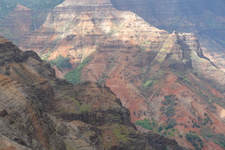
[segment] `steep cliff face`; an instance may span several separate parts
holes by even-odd
[[[56,78],[53,70],[50,65],[44,62],[38,57],[36,53],[31,51],[23,52],[10,42],[2,37],[0,37],[0,95],[0,126],[1,124],[0,135],[1,149],[9,149],[24,150],[35,149],[39,150],[46,149],[63,149],[68,150],[83,149],[87,150],[124,149],[140,149],[159,150],[168,148],[176,150],[182,149],[175,140],[169,139],[154,133],[147,133],[143,134],[138,131],[130,121],[129,111],[121,105],[120,100],[111,92],[109,88],[103,87],[98,84],[87,82],[76,85],[73,85],[63,80]]]
[[[153,48],[159,46],[168,35],[167,31],[160,30],[156,28],[151,26],[136,15],[134,13],[128,12],[119,11],[112,7],[108,1],[91,1],[93,2],[86,1],[82,2],[72,1],[66,1],[55,8],[53,12],[49,14],[47,19],[44,25],[42,26],[21,43],[20,44],[22,49],[32,49],[37,52],[45,59],[49,61],[55,59],[61,55],[63,58],[68,57],[72,66],[76,66],[88,56],[92,53],[96,51],[100,46],[105,44],[108,40],[120,40],[126,43],[126,41],[133,42],[134,45],[139,44],[143,45],[143,47],[147,47],[150,42]],[[66,69],[65,72],[69,72]]]
[[[170,34],[166,31],[157,29],[132,12],[116,10],[109,1],[84,1],[68,0],[57,6],[53,12],[49,14],[45,23],[37,30],[20,44],[23,49],[32,49],[42,56],[42,58],[48,61],[54,66],[59,77],[65,77],[69,82],[78,83],[82,81],[94,81],[107,86],[121,99],[122,105],[129,109],[132,121],[141,126],[147,129],[153,130],[170,137],[177,139],[179,143],[186,147],[204,149],[224,149],[220,147],[224,141],[223,134],[225,130],[224,118],[222,116],[223,109],[225,108],[224,101],[224,72],[211,62],[211,60],[204,55],[201,47],[195,35],[191,33],[180,33],[174,32]]]
[[[212,61],[217,64],[218,67],[224,68],[225,65],[223,57],[224,57],[225,48],[224,41],[225,41],[224,36],[225,12],[223,8],[225,7],[225,2],[221,0],[209,1],[211,0],[196,0],[192,1],[188,0],[162,0],[158,1],[150,0],[122,0],[124,1],[116,0],[111,0],[113,6],[120,10],[129,10],[139,15],[145,20],[151,24],[161,29],[171,32],[175,31],[180,32],[194,32],[197,36],[204,51],[208,57],[212,58]]]
[[[92,59],[82,70],[81,80],[90,80],[99,82],[107,85],[121,100],[123,105],[130,110],[132,121],[149,129],[158,131],[168,136],[175,138],[186,146],[190,147],[184,136],[190,132],[200,135],[206,131],[202,130],[206,128],[213,133],[222,133],[221,130],[224,126],[223,118],[219,117],[220,110],[216,108],[216,104],[222,105],[225,96],[212,88],[208,83],[201,81],[204,79],[213,80],[213,76],[217,76],[217,73],[225,74],[213,66],[209,60],[205,58],[201,51],[194,35],[192,34],[185,34],[171,33],[160,48],[156,51],[146,51],[128,43],[126,44],[113,41],[109,42],[110,47],[105,48],[91,55]],[[222,149],[211,142],[205,149]],[[146,118],[149,119],[150,125],[144,125]],[[220,81],[216,84],[224,84],[220,78],[216,78]],[[203,141],[204,145],[209,142]],[[116,48],[112,45],[118,45]]]

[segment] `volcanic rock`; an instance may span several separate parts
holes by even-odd
[[[39,150],[46,149],[81,149],[85,150],[122,149],[162,149],[171,148],[175,150],[182,149],[175,140],[162,137],[155,133],[141,134],[130,121],[129,111],[121,105],[120,101],[110,89],[95,83],[87,82],[76,85],[71,84],[64,80],[56,78],[53,70],[50,65],[43,61],[33,52],[23,52],[10,42],[2,37],[0,37],[0,50],[1,60],[0,73],[0,126],[1,124],[0,135],[1,149],[9,149],[24,150],[35,149]]]

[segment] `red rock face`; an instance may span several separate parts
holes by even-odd
[[[41,60],[35,52],[31,51],[22,52],[14,44],[0,36],[0,126],[0,149],[3,150],[25,150],[38,149],[36,150],[51,149],[56,150],[60,149],[64,150],[73,149],[97,150],[128,149],[155,149],[160,150],[168,148],[176,150],[184,150],[174,139],[169,139],[155,133],[151,133],[143,134],[136,129],[134,125],[130,121],[129,110],[121,105],[120,101],[110,89],[102,86],[98,83],[86,82],[74,85],[63,80],[56,78],[54,71],[47,63]]]
[[[107,86],[121,99],[123,106],[127,107],[130,111],[132,121],[134,122],[146,119],[155,124],[152,128],[160,133],[178,140],[180,144],[187,147],[194,148],[185,138],[186,133],[196,134],[200,136],[202,141],[204,146],[198,145],[203,149],[222,149],[221,147],[208,141],[203,134],[207,130],[214,134],[224,133],[225,129],[223,110],[225,108],[224,101],[224,72],[216,67],[209,59],[205,57],[197,39],[192,33],[178,33],[174,32],[170,35],[167,31],[157,29],[149,24],[132,12],[119,11],[112,7],[108,1],[81,1],[69,0],[56,7],[54,11],[48,15],[46,22],[19,45],[24,49],[33,49],[48,61],[57,59],[60,55],[69,58],[72,68],[65,68],[57,69],[58,73],[61,77],[77,67],[79,71],[75,77],[82,81],[95,81]],[[86,59],[90,60],[86,63],[82,64]],[[162,127],[161,131],[158,129]]]

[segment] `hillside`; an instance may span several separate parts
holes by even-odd
[[[31,49],[35,51],[40,55],[42,59],[47,61],[55,68],[57,76],[73,83],[79,83],[85,81],[97,82],[110,88],[121,100],[123,106],[129,109],[132,121],[140,127],[140,131],[152,130],[168,137],[176,139],[180,145],[194,149],[223,149],[225,125],[224,122],[224,98],[225,88],[224,71],[208,57],[207,58],[200,43],[196,36],[192,33],[182,33],[174,32],[170,33],[164,30],[161,30],[153,26],[134,13],[129,11],[120,11],[114,8],[112,4],[109,0],[99,1],[97,0],[93,1],[87,0],[83,1],[71,0],[67,0],[55,8],[48,16],[45,23],[26,38],[21,41],[20,45],[21,49],[27,50]]]
[[[225,29],[225,9],[224,11],[225,3],[223,0],[213,0],[215,1],[207,0],[162,0],[158,1],[152,0],[111,0],[113,6],[120,10],[131,11],[135,13],[141,17],[146,21],[156,27],[162,29],[166,30],[171,33],[174,31],[181,32],[192,32],[196,35],[199,40],[203,50],[208,57],[219,67],[224,68],[225,64],[224,56],[225,50],[225,39],[224,35]]]
[[[158,150],[167,149],[182,150],[183,148],[178,145],[176,141],[159,135],[153,132],[145,133],[140,133],[130,121],[129,111],[121,105],[120,100],[107,88],[95,83],[87,82],[76,85],[71,84],[63,80],[56,78],[54,71],[49,65],[41,60],[35,52],[31,51],[22,52],[14,44],[0,36],[0,95],[1,93],[0,102],[0,149],[31,150],[29,149],[41,150],[45,149],[58,150],[58,149],[65,150],[94,150],[139,149]]]

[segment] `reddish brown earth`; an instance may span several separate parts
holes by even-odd
[[[127,107],[130,111],[132,123],[146,118],[152,123],[156,122],[157,126],[152,129],[156,132],[161,125],[163,129],[160,133],[177,140],[182,145],[193,149],[193,145],[185,139],[186,133],[197,134],[202,140],[204,146],[201,148],[205,150],[216,149],[223,149],[206,138],[202,135],[206,130],[214,134],[225,133],[225,126],[223,112],[225,108],[224,102],[225,96],[224,83],[225,85],[224,71],[211,62],[211,57],[207,58],[204,54],[196,36],[191,33],[178,33],[174,32],[170,34],[166,31],[157,29],[146,22],[134,13],[125,11],[119,11],[112,7],[111,3],[107,0],[103,1],[86,1],[67,0],[55,8],[53,12],[49,14],[45,23],[38,29],[20,43],[20,47],[25,50],[33,49],[44,59],[48,61],[54,60],[61,55],[64,57],[69,58],[72,68],[56,68],[57,76],[62,77],[77,67],[80,68],[80,75],[75,77],[82,81],[91,81],[98,82],[110,88],[122,102],[123,106]],[[171,129],[165,129],[168,125],[168,119],[174,119],[177,124]],[[172,102],[165,104],[167,96],[172,96]],[[81,64],[87,60],[89,60],[86,64]],[[71,82],[73,77],[68,78]]]
[[[137,149],[160,150],[169,148],[175,150],[186,150],[173,139],[168,138],[152,132],[144,133],[140,133],[130,121],[130,117],[129,110],[121,105],[121,101],[116,96],[108,87],[104,87],[97,83],[87,82],[74,85],[56,77],[54,71],[49,64],[41,60],[35,52],[31,51],[24,52],[19,49],[11,42],[0,36],[0,127],[0,150],[31,150],[29,149],[41,150],[45,149],[52,150],[103,150],[126,149]]]

